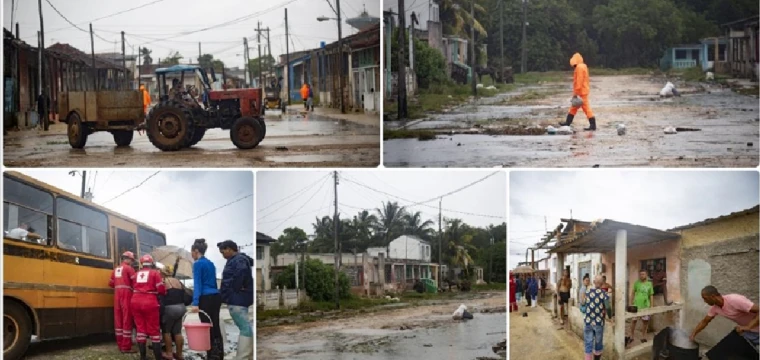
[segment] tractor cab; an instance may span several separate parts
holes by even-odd
[[[191,96],[192,98],[208,107],[209,92],[212,90],[210,84],[207,74],[203,68],[193,65],[175,65],[167,68],[160,68],[156,70],[158,97],[160,102],[169,100],[173,84],[176,80],[181,88],[182,94]],[[212,67],[212,82],[217,81]]]

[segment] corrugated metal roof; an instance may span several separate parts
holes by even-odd
[[[706,225],[720,221],[736,218],[743,216],[760,213],[760,205],[744,210],[725,215],[715,218],[706,219],[702,221],[686,225],[680,226],[667,231],[675,231],[684,230]]]

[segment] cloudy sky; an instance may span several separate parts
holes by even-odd
[[[337,40],[337,27],[334,21],[317,22],[319,16],[336,17],[327,0],[277,0],[265,1],[227,0],[205,1],[157,0],[140,0],[127,2],[92,0],[43,0],[43,16],[45,20],[45,45],[49,46],[57,42],[67,43],[90,54],[89,22],[93,21],[96,52],[121,52],[121,31],[126,31],[127,53],[132,54],[132,45],[136,54],[139,46],[145,46],[152,50],[154,61],[167,57],[172,51],[178,51],[186,58],[181,62],[197,58],[198,42],[202,43],[203,53],[210,53],[223,60],[228,67],[243,66],[243,58],[235,55],[243,53],[243,37],[249,37],[251,60],[259,56],[255,37],[257,24],[260,20],[263,28],[269,27],[272,51],[275,57],[285,53],[285,38],[284,7],[288,9],[290,32],[293,36],[290,50],[301,50],[319,47],[320,41],[332,42]],[[37,1],[27,0],[16,0],[15,22],[19,22],[22,39],[36,47],[37,41],[36,34],[39,29],[39,15]],[[370,15],[380,17],[380,0],[342,0],[341,13],[344,18],[358,17],[364,6]],[[11,23],[11,0],[3,0],[3,26],[8,29],[15,28]],[[355,33],[355,29],[343,21],[343,36]],[[86,32],[74,29],[50,4],[69,20]],[[112,17],[107,16],[140,7]],[[189,32],[207,28],[208,30],[185,34]],[[335,0],[330,0],[331,5],[335,6]]]
[[[206,256],[215,263],[219,276],[226,262],[215,246],[217,242],[230,239],[240,245],[253,244],[253,197],[251,196],[191,221],[186,221],[253,193],[253,173],[249,171],[236,172],[228,171],[203,172],[197,171],[162,171],[146,181],[155,171],[87,171],[88,187],[92,189],[95,202],[117,212],[148,224],[164,232],[168,245],[177,245],[189,250],[195,239],[204,237],[209,245]],[[45,171],[31,171],[25,170],[20,172],[76,195],[80,194],[82,177],[72,176],[65,170]],[[115,197],[138,185],[145,180],[144,184],[111,201]],[[253,246],[248,246],[242,250],[252,256]]]
[[[549,229],[556,228],[562,218],[573,218],[588,221],[600,219],[610,219],[664,230],[747,209],[759,204],[758,171],[712,171],[660,172],[608,171],[576,172],[510,172],[509,268],[514,268],[518,262],[525,261],[526,249],[536,243],[545,232],[545,217]],[[537,252],[536,260],[545,257]]]
[[[425,171],[339,171],[340,182],[338,188],[339,209],[342,218],[351,217],[363,209],[373,210],[380,207],[383,201],[398,201],[399,205],[409,205],[435,198],[490,175],[493,171],[478,171],[458,172],[429,170]],[[276,172],[258,171],[257,176],[257,230],[275,238],[287,227],[300,227],[308,234],[312,234],[315,217],[332,216],[334,187],[331,172]],[[506,220],[506,174],[500,172],[468,188],[444,198],[442,204],[444,217],[459,218],[471,225],[477,226],[498,225]],[[438,199],[431,202],[411,207],[415,211],[421,211],[426,219],[433,219],[437,230],[438,221]]]

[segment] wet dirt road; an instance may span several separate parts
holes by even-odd
[[[257,330],[257,359],[303,359],[330,360],[399,359],[418,359],[465,360],[480,357],[496,358],[491,347],[506,337],[506,313],[478,313],[479,309],[497,306],[503,308],[505,301],[503,293],[494,293],[484,299],[436,301],[432,304],[366,314],[344,319],[324,320],[312,323],[261,328]],[[475,311],[474,319],[466,321],[453,321],[450,315],[461,303],[467,304],[469,310]]]
[[[427,119],[405,123],[385,122],[386,129],[404,127],[409,130],[433,130],[440,134],[436,140],[396,139],[384,141],[384,163],[391,167],[594,167],[756,167],[760,158],[760,108],[757,97],[738,94],[718,87],[680,87],[683,97],[661,100],[657,94],[666,80],[647,76],[592,76],[590,102],[596,117],[599,130],[590,136],[581,130],[589,124],[585,115],[580,110],[573,124],[576,135],[499,135],[459,134],[516,127],[545,127],[565,120],[568,107],[571,78],[564,83],[551,83],[520,88],[511,93],[503,94],[454,109],[448,113],[432,115]],[[668,136],[662,131],[667,126],[701,129]],[[621,123],[626,124],[627,134],[619,137],[615,127]]]
[[[582,340],[554,323],[549,312],[540,307],[529,308],[522,303],[518,312],[509,313],[510,321],[509,351],[511,359],[575,360],[584,358],[584,352]],[[523,318],[522,314],[527,312],[528,316]]]
[[[48,133],[36,130],[13,132],[4,137],[3,159],[6,167],[230,167],[376,167],[380,161],[380,131],[377,125],[336,119],[314,114],[289,114],[284,116],[274,115],[266,117],[267,130],[266,137],[255,150],[239,150],[230,142],[229,131],[218,129],[207,131],[202,141],[192,148],[174,152],[162,152],[152,145],[145,134],[136,134],[130,147],[116,148],[111,133],[101,132],[90,135],[86,147],[79,150],[70,148],[67,140],[65,124],[55,124]]]

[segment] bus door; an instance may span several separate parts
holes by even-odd
[[[115,266],[119,265],[121,261],[121,254],[127,251],[131,251],[135,256],[137,260],[138,255],[137,246],[136,233],[128,231],[114,226],[112,232],[114,235],[114,242],[116,245],[117,253],[115,257]],[[137,271],[138,265],[138,260],[133,262],[133,266]]]

